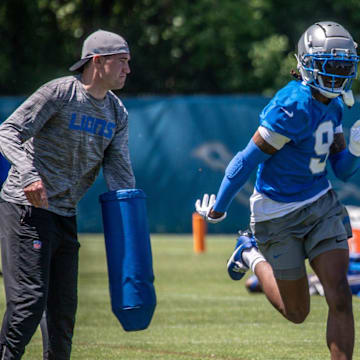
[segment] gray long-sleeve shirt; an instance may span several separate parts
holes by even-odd
[[[29,205],[23,190],[28,185],[41,179],[46,187],[49,204],[48,210],[60,215],[69,216],[75,215],[77,203],[93,183],[102,165],[104,177],[109,190],[115,190],[135,187],[135,181],[129,157],[128,142],[128,114],[120,99],[109,90],[104,100],[97,100],[86,92],[78,76],[66,76],[52,81],[42,86],[32,95],[7,119],[0,126],[0,151],[12,164],[9,174],[1,192],[1,197],[7,201],[20,204]]]

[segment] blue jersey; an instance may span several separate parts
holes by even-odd
[[[343,104],[339,98],[332,99],[330,103],[326,105],[316,100],[312,96],[310,87],[298,81],[292,81],[280,90],[263,110],[260,116],[260,125],[291,140],[266,161],[259,165],[255,187],[259,193],[263,193],[273,200],[281,202],[293,202],[306,200],[326,189],[329,185],[326,175],[326,164],[330,148],[333,142],[335,129],[342,124]]]

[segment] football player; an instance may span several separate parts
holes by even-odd
[[[351,177],[359,167],[360,147],[360,119],[352,127],[348,147],[343,133],[342,120],[344,103],[350,107],[354,101],[351,90],[352,80],[356,77],[359,58],[356,51],[357,45],[348,31],[336,22],[325,21],[316,23],[305,31],[299,40],[297,54],[299,79],[290,82],[275,95],[261,113],[259,127],[244,150],[240,151],[229,163],[216,197],[205,194],[202,201],[197,200],[196,209],[207,221],[215,223],[224,219],[230,203],[254,169],[258,169],[254,191],[250,199],[250,231],[241,233],[234,250],[227,264],[228,273],[233,280],[240,280],[249,268],[256,274],[265,294],[274,307],[287,319],[294,323],[302,323],[310,311],[310,295],[304,259],[309,258],[310,265],[322,284],[328,307],[328,313],[326,337],[332,360],[351,359],[354,345],[354,321],[352,309],[352,297],[346,275],[349,263],[349,252],[347,238],[352,235],[348,214],[338,199],[326,175],[326,164],[329,160],[336,177],[345,181]]]

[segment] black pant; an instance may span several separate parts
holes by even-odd
[[[38,326],[45,309],[46,315],[45,337],[44,359],[51,360],[69,360],[70,356],[77,301],[78,253],[80,244],[77,239],[76,218],[60,216],[43,209],[0,201],[0,230],[3,272],[7,305],[3,320],[0,338],[1,354],[1,360],[16,360],[21,358],[27,345],[32,337]]]

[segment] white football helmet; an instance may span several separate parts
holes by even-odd
[[[359,57],[356,51],[357,45],[348,31],[342,26],[334,22],[325,21],[316,23],[308,28],[301,37],[298,43],[297,66],[303,80],[310,86],[315,88],[328,98],[333,98],[351,91],[352,80],[357,76],[357,65],[359,61]]]

